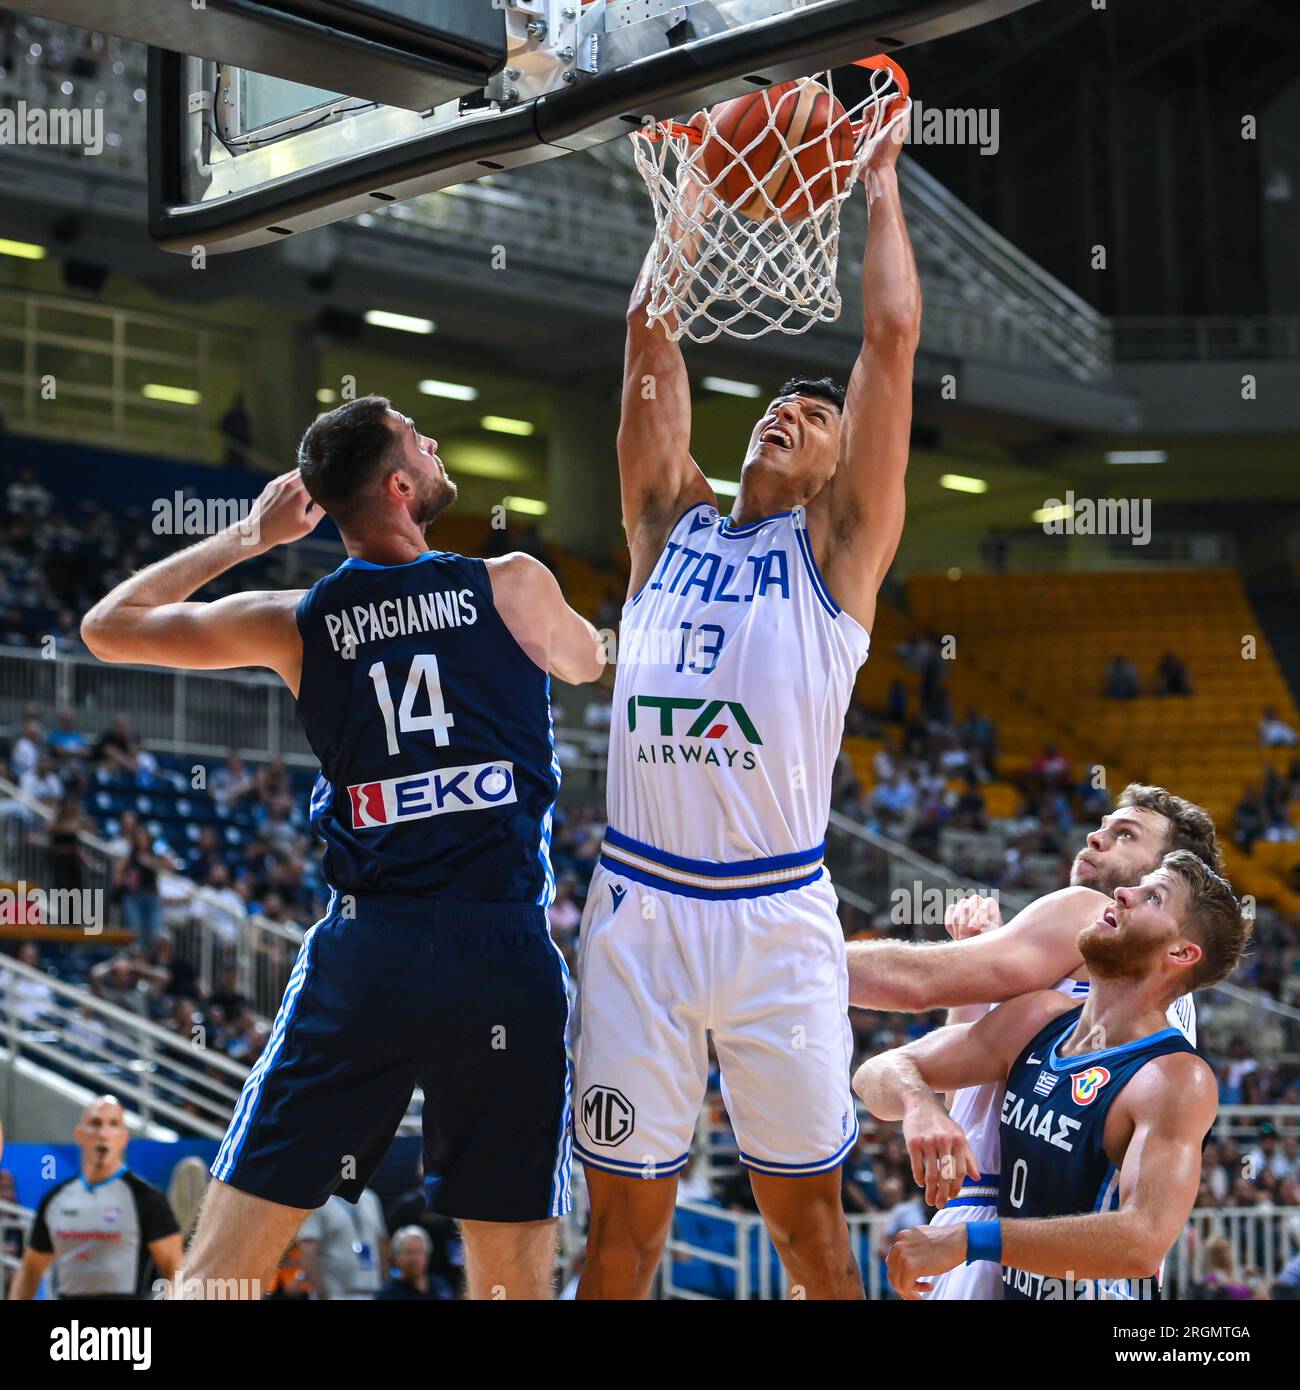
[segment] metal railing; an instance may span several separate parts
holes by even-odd
[[[664,1252],[659,1281],[660,1297],[675,1299],[769,1300],[789,1297],[788,1281],[760,1216],[691,1200],[679,1201]],[[1178,1300],[1190,1298],[1208,1274],[1207,1247],[1220,1236],[1229,1242],[1235,1268],[1268,1288],[1289,1260],[1300,1252],[1300,1207],[1271,1209],[1215,1208],[1195,1209],[1166,1262],[1162,1296]],[[868,1300],[890,1297],[883,1263],[889,1242],[886,1233],[888,1213],[848,1216],[852,1249],[858,1262]]]
[[[24,1246],[35,1218],[35,1211],[4,1199],[0,1199],[0,1302],[6,1298],[10,1280],[21,1265],[21,1256],[11,1254],[9,1249],[11,1242]]]
[[[0,1033],[11,1064],[21,1057],[98,1093],[111,1092],[146,1125],[160,1124],[179,1132],[219,1139],[224,1133],[248,1069],[207,1046],[206,1032],[200,1025],[186,1035],[163,1028],[143,1016],[105,1001],[84,988],[60,980],[15,960],[6,959],[0,967]]]
[[[1214,360],[1231,359],[1286,360],[1300,358],[1300,315],[1242,316],[1198,316],[1120,317],[1113,321],[1115,355],[1118,360]]]

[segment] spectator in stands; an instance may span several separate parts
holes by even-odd
[[[1070,782],[1070,763],[1054,743],[1048,743],[1032,763],[1030,771],[1037,785],[1045,790],[1068,788]]]
[[[114,885],[119,894],[119,901],[125,925],[135,933],[138,946],[147,955],[162,927],[161,902],[158,891],[158,873],[167,866],[165,859],[156,851],[147,827],[136,825],[129,848],[114,866]]]
[[[290,786],[286,765],[282,757],[275,757],[258,769],[255,778],[255,783],[257,798],[261,803],[268,806],[279,805],[290,800]]]
[[[118,716],[96,742],[92,755],[93,763],[112,773],[135,774],[136,768],[131,756],[131,735],[128,722],[124,717]]]
[[[212,860],[206,876],[206,894],[194,896],[190,906],[192,916],[207,926],[226,947],[235,947],[238,943],[243,925],[247,918],[247,906],[245,900],[232,884],[229,867],[222,860]]]
[[[250,465],[248,451],[252,444],[252,426],[241,391],[219,420],[219,429],[224,443],[223,467],[246,470]]]
[[[1121,655],[1117,655],[1106,669],[1105,680],[1105,693],[1110,698],[1120,700],[1136,698],[1141,694],[1141,685],[1137,670],[1129,660]]]
[[[376,1295],[378,1301],[446,1301],[454,1299],[453,1290],[444,1279],[430,1273],[429,1268],[432,1251],[432,1242],[427,1232],[417,1225],[408,1225],[398,1230],[392,1240],[393,1275]]]
[[[256,783],[253,775],[243,762],[236,750],[231,748],[222,767],[213,774],[210,785],[210,794],[217,803],[224,807],[233,807],[256,790]]]
[[[54,990],[43,981],[20,976],[15,972],[0,968],[0,997],[10,1001],[20,1024],[30,1027],[38,1027],[47,1022],[56,1002]],[[20,944],[17,956],[19,962],[33,970],[42,969],[38,945],[32,941],[25,941]]]
[[[63,709],[56,714],[55,728],[48,735],[47,743],[52,756],[60,764],[79,762],[88,755],[90,746],[88,740],[77,729],[73,710]]]
[[[1189,696],[1193,693],[1189,675],[1184,664],[1173,653],[1167,652],[1162,657],[1158,666],[1153,688],[1154,694],[1165,696]]]
[[[208,1002],[223,1024],[232,1022],[249,1009],[249,1002],[239,989],[239,971],[236,965],[230,964],[221,971],[219,986],[211,992]]]
[[[51,885],[54,889],[69,892],[82,892],[84,884],[85,854],[81,839],[91,828],[91,824],[82,807],[79,788],[74,787],[60,799],[49,827],[48,855]]]
[[[197,971],[190,961],[178,953],[170,936],[163,934],[156,939],[148,964],[158,985],[162,999],[169,1002],[179,1000],[200,1000],[202,992]]]
[[[11,768],[14,776],[21,782],[24,776],[36,771],[45,749],[45,738],[38,718],[33,715],[25,716],[19,736],[14,742],[10,755]]]
[[[118,1007],[144,1016],[147,1011],[146,1001],[147,985],[140,968],[147,964],[138,953],[131,955],[120,953],[92,967],[90,974],[91,991],[99,998]]]
[[[886,699],[884,718],[887,723],[896,724],[906,724],[908,716],[908,693],[905,684],[898,678],[891,682]]]
[[[547,911],[552,935],[558,943],[566,943],[575,939],[581,919],[581,911],[575,900],[576,883],[572,876],[564,875],[557,883],[555,900]]]
[[[1267,818],[1258,786],[1249,786],[1245,791],[1234,813],[1233,842],[1246,852],[1250,852],[1254,843],[1264,834],[1267,827]]]
[[[20,789],[28,796],[52,809],[57,805],[64,792],[63,782],[54,767],[53,760],[43,752],[38,758],[35,767],[23,773],[19,780]]]
[[[372,1299],[382,1285],[384,1271],[388,1266],[388,1239],[381,1206],[373,1191],[367,1188],[355,1205],[334,1193],[324,1205],[309,1214],[299,1229],[298,1242],[307,1276],[321,1299],[338,1300]]]
[[[12,515],[40,518],[48,513],[53,499],[49,491],[38,482],[31,467],[23,467],[14,481],[9,484],[6,493],[7,508]]]
[[[389,1227],[395,1229],[415,1225],[430,1237],[430,1273],[454,1290],[460,1287],[461,1248],[455,1222],[430,1210],[423,1184],[423,1165],[421,1156],[417,1156],[414,1174],[414,1186],[403,1193],[389,1208],[386,1214]]]
[[[973,752],[990,776],[995,775],[998,733],[995,721],[972,706],[967,709],[965,720],[958,731],[965,746]]]
[[[1238,1275],[1236,1259],[1230,1241],[1221,1235],[1208,1242],[1205,1252],[1206,1271],[1202,1284],[1202,1296],[1233,1300],[1251,1300],[1257,1296],[1256,1290],[1248,1276]]]
[[[518,541],[517,549],[529,555],[551,570],[555,570],[554,560],[546,543],[542,537],[537,523],[530,523]]]
[[[1271,705],[1266,707],[1259,722],[1259,736],[1261,745],[1267,747],[1291,747],[1297,744],[1297,735],[1295,730],[1281,718],[1276,706]]]

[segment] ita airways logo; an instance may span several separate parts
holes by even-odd
[[[1072,1099],[1079,1105],[1089,1105],[1110,1079],[1110,1073],[1105,1067],[1093,1066],[1082,1072],[1071,1074]]]
[[[749,744],[762,745],[762,740],[744,705],[736,701],[695,699],[663,696],[635,695],[628,699],[627,712],[629,732],[636,732],[640,723],[643,732],[655,732],[666,738],[681,737],[693,739],[716,740],[733,731]]]
[[[603,1147],[612,1147],[622,1143],[634,1130],[635,1114],[633,1106],[617,1088],[596,1085],[589,1088],[582,1097],[580,1112],[583,1128],[590,1142]]]

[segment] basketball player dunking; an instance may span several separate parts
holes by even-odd
[[[1250,929],[1228,884],[1195,855],[1178,849],[1134,887],[1116,889],[1113,900],[1078,936],[1078,949],[1091,974],[1091,990],[1082,1005],[1057,991],[1041,991],[1007,1002],[975,1022],[936,1029],[923,1039],[867,1061],[855,1077],[855,1090],[877,1118],[902,1121],[908,1150],[931,1204],[942,1206],[977,1168],[965,1136],[936,1091],[1004,1084],[999,1127],[1003,1179],[994,1220],[908,1229],[898,1234],[886,1260],[892,1285],[905,1299],[921,1298],[932,1278],[965,1263],[1000,1267],[1004,1298],[1017,1300],[1128,1299],[1145,1296],[1134,1282],[1154,1278],[1192,1210],[1200,1181],[1202,1143],[1218,1111],[1217,1078],[1169,1016],[1176,999],[1227,977],[1239,963]]]
[[[417,1083],[424,1089],[424,1179],[433,1210],[461,1220],[470,1297],[544,1298],[551,1292],[556,1218],[569,1209],[570,1136],[566,974],[548,931],[550,821],[560,779],[550,728],[549,671],[572,682],[593,680],[602,666],[593,628],[567,606],[550,571],[521,553],[486,562],[428,549],[424,531],[457,494],[430,440],[380,397],[365,397],[322,416],[305,432],[298,470],[267,484],[246,527],[235,527],[153,565],[119,585],[86,616],[81,632],[97,657],[186,669],[268,667],[286,682],[321,769],[310,808],[332,894],[327,915],[307,932],[266,1048],[249,1075],[219,1154],[183,1276],[186,1295],[231,1278],[265,1283],[307,1214],[337,1192],[355,1203],[390,1144]],[[189,596],[243,560],[310,533],[327,511],[339,527],[349,558],[309,591],[245,592],[205,604]]]
[[[951,943],[855,942],[848,946],[850,1004],[874,1009],[923,1012],[949,1004],[949,1024],[973,1023],[1002,1001],[1047,988],[1078,1001],[1089,994],[1088,968],[1079,951],[1079,935],[1109,903],[1111,894],[1155,871],[1166,852],[1188,850],[1217,872],[1221,867],[1214,822],[1206,810],[1160,787],[1134,784],[1123,789],[1112,812],[1091,832],[1072,865],[1069,887],[1039,898],[1002,927],[997,899],[970,896],[953,905],[944,917]],[[997,1083],[958,1090],[950,1099],[950,1115],[964,1132],[978,1170],[932,1218],[934,1226],[996,1220],[1002,1172],[998,1128],[1004,1088]],[[1000,1267],[980,1261],[960,1265],[930,1282],[926,1296],[939,1300],[991,1299],[1003,1296]],[[1171,1003],[1168,1022],[1196,1045],[1196,1017],[1193,996],[1185,992]]]
[[[757,1201],[797,1296],[862,1298],[840,1199],[840,1165],[856,1139],[844,940],[822,861],[832,770],[856,673],[867,654],[878,589],[901,537],[921,296],[895,179],[899,143],[886,139],[873,154],[865,176],[871,221],[863,269],[864,343],[845,392],[828,380],[788,382],[752,429],[735,506],[726,518],[690,452],[690,389],[680,347],[645,319],[651,262],[644,267],[630,303],[619,450],[623,514],[631,552],[629,598],[623,612],[609,764],[607,833],[589,893],[580,941],[575,1143],[587,1171],[592,1223],[579,1298],[645,1297],[658,1264],[706,1087],[710,1033],[720,1062],[723,1094]]]

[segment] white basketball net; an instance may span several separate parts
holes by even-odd
[[[789,122],[791,96],[775,101],[767,122],[742,149],[736,149],[719,135],[712,112],[701,112],[688,127],[671,121],[632,135],[636,163],[652,198],[656,227],[648,320],[663,322],[669,337],[708,342],[723,333],[748,340],[776,330],[793,335],[838,318],[842,302],[836,284],[841,205],[849,197],[873,151],[910,111],[905,75],[889,59],[873,58],[860,63],[871,75],[871,94],[801,144],[790,144],[782,125]],[[782,181],[779,206],[752,173],[744,157],[765,142],[765,155],[773,152],[772,135],[793,176]],[[806,178],[797,156],[814,148],[832,172]],[[745,215],[720,195],[721,186],[733,192],[742,181],[751,194]],[[714,141],[715,174],[711,179],[701,156],[706,141]],[[803,81],[817,82],[834,96],[830,72]],[[853,137],[851,158],[841,130],[847,121]]]

